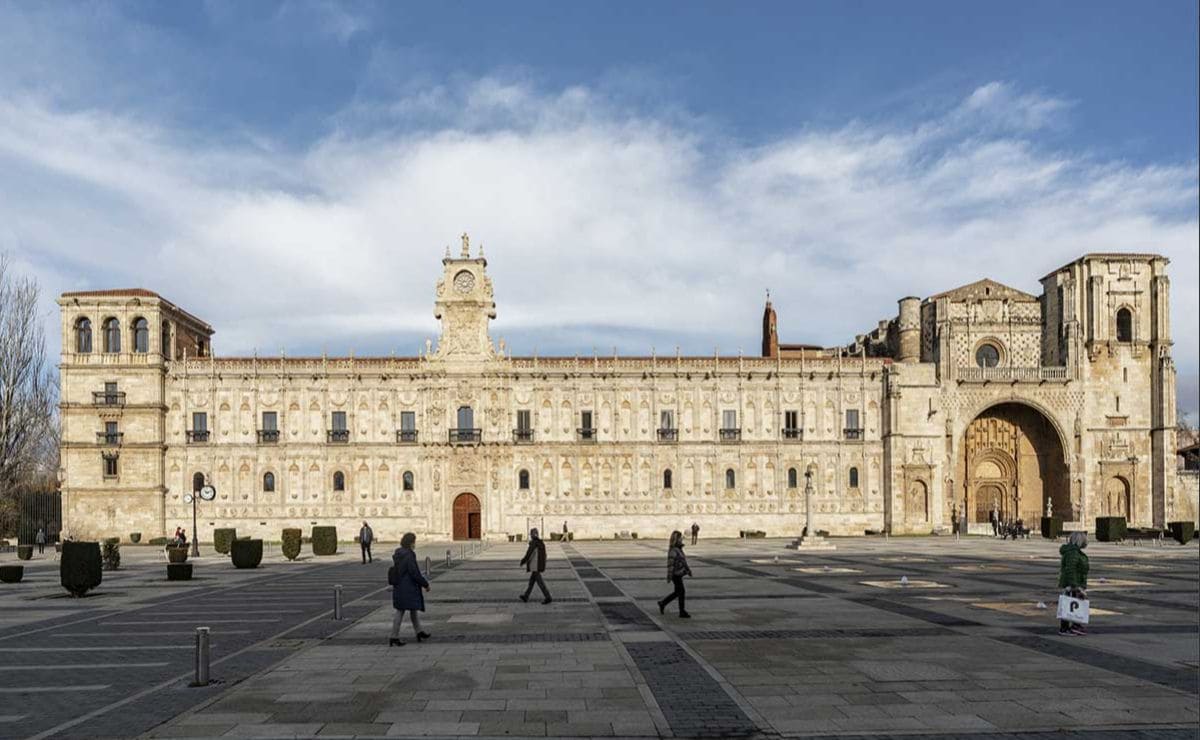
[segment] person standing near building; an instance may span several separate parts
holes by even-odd
[[[664,614],[666,606],[673,600],[678,599],[679,609],[679,617],[684,618],[691,618],[685,607],[685,591],[683,581],[684,576],[691,577],[692,573],[683,552],[684,543],[682,533],[677,530],[671,533],[668,553],[667,580],[675,585],[673,593],[658,601],[660,614]]]
[[[403,535],[399,547],[393,552],[393,565],[389,569],[388,578],[389,584],[393,587],[392,596],[394,611],[389,646],[402,646],[406,644],[398,638],[405,611],[409,616],[419,643],[431,636],[422,630],[418,613],[425,610],[422,590],[427,593],[430,589],[429,582],[420,571],[414,548],[416,535],[410,532]]]
[[[1064,595],[1079,599],[1087,599],[1087,582],[1089,567],[1089,558],[1083,551],[1087,546],[1087,533],[1082,531],[1076,531],[1069,535],[1068,542],[1060,547],[1060,567],[1058,585]],[[1087,635],[1086,630],[1083,625],[1060,619],[1059,635]]]
[[[700,528],[698,523],[694,522],[691,526],[691,541],[693,545],[697,545],[698,535]]]
[[[525,566],[530,574],[527,589],[519,597],[523,602],[527,602],[530,594],[535,584],[539,587],[544,597],[542,604],[551,604],[552,599],[542,577],[546,564],[546,550],[544,542],[540,539],[538,530],[534,527],[530,532],[529,542],[527,550],[519,564]]]
[[[360,530],[359,539],[362,552],[362,562],[365,563],[373,562],[371,550],[371,545],[373,541],[373,531],[367,522],[364,521]]]
[[[44,554],[44,549],[46,542],[46,531],[42,528],[40,526],[35,535],[35,541],[38,546],[39,554]]]
[[[999,535],[1000,531],[1000,522],[999,513],[994,504],[989,513],[989,523],[991,524],[993,531],[993,536]]]

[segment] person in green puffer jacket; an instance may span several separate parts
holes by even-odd
[[[1089,566],[1089,558],[1083,551],[1087,546],[1087,532],[1077,531],[1070,534],[1067,543],[1060,547],[1061,558],[1058,585],[1064,595],[1082,599],[1088,598],[1086,591]],[[1064,635],[1070,634],[1079,635],[1087,634],[1083,625],[1060,619],[1059,634]]]

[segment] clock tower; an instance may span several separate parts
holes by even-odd
[[[495,350],[488,331],[490,320],[496,317],[491,279],[486,274],[486,261],[481,243],[476,257],[470,257],[469,236],[464,233],[461,237],[461,252],[457,258],[452,257],[448,246],[443,261],[444,274],[437,284],[434,316],[441,321],[441,332],[433,358],[447,360],[470,360],[491,359],[495,357]]]

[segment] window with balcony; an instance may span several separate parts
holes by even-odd
[[[660,410],[660,425],[657,431],[659,441],[668,442],[678,441],[678,430],[675,424],[674,414],[674,410]]]
[[[121,348],[121,334],[119,321],[115,318],[108,318],[103,323],[104,349],[105,353],[119,353]]]
[[[534,438],[531,415],[531,411],[526,409],[521,409],[516,412],[516,427],[514,430],[514,441],[518,443],[529,443],[533,442]]]
[[[405,491],[414,491],[414,474],[410,471],[404,471],[402,475],[402,489]]]
[[[102,469],[103,477],[107,479],[117,478],[119,470],[118,465],[119,455],[116,453],[104,453],[102,456],[103,464]]]
[[[521,469],[518,474],[518,486],[519,490],[529,490],[530,486],[530,475],[528,469]]]
[[[418,440],[418,435],[415,423],[415,412],[411,411],[402,411],[400,415],[400,428],[397,433],[397,442],[404,444],[415,444]]]
[[[722,424],[719,430],[719,439],[723,442],[735,442],[740,440],[741,434],[741,430],[737,424],[737,410],[724,410],[722,413]]]
[[[271,472],[264,473],[262,487],[263,492],[275,492],[275,475]]]
[[[204,443],[209,441],[209,432],[207,424],[207,412],[193,412],[192,417],[192,428],[187,431],[187,441],[190,443]]]
[[[577,432],[577,437],[579,441],[590,442],[595,442],[597,437],[593,419],[593,412],[590,410],[581,411],[580,418],[580,426]]]
[[[273,411],[263,411],[261,417],[261,427],[258,431],[258,442],[265,444],[273,444],[279,442],[279,434],[277,416],[277,412]]]
[[[112,421],[107,421],[103,432],[98,432],[98,443],[106,445],[117,445],[121,443],[123,436],[118,427],[118,422]]]
[[[845,413],[845,418],[844,439],[851,440],[860,440],[862,437],[862,429],[860,423],[859,409],[848,409]]]
[[[457,408],[456,419],[457,426],[449,431],[450,440],[451,444],[471,444],[481,442],[481,429],[475,428],[473,410],[469,405]]]
[[[75,347],[77,353],[91,353],[93,344],[92,339],[92,326],[89,318],[83,317],[76,321],[75,328]]]
[[[331,426],[327,433],[327,441],[330,443],[348,443],[350,434],[348,427],[346,412],[342,411],[335,411],[331,413]]]
[[[117,382],[105,382],[103,391],[93,392],[93,404],[98,405],[115,406],[124,405],[125,401],[125,393],[118,391],[118,386]]]
[[[149,331],[149,325],[147,319],[138,317],[132,324],[134,337],[133,350],[136,353],[148,353],[150,344]]]
[[[795,410],[788,410],[784,412],[784,423],[782,431],[783,440],[797,440],[801,438],[802,434],[801,427],[799,421],[799,412]]]
[[[345,492],[345,477],[343,471],[335,471],[333,475],[333,490],[336,492]]]

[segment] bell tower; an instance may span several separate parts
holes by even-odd
[[[444,274],[437,284],[434,316],[441,321],[441,330],[434,358],[448,360],[470,360],[491,359],[495,357],[495,350],[489,334],[489,322],[496,317],[491,279],[486,274],[486,263],[481,242],[476,257],[471,258],[469,238],[465,232],[461,237],[461,251],[458,257],[452,257],[448,246],[443,261]]]

